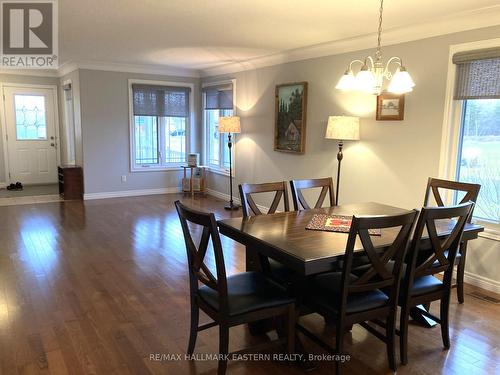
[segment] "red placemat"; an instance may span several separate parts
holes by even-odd
[[[306,229],[311,230],[326,231],[348,233],[350,229],[352,221],[352,216],[340,215],[315,214],[309,223],[306,227]],[[381,236],[381,229],[370,229],[369,232],[370,235]]]

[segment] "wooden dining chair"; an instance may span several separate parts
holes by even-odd
[[[333,181],[331,177],[326,178],[314,179],[294,180],[290,181],[294,211],[305,210],[313,208],[321,208],[323,205],[327,195],[327,193],[329,198],[328,202],[330,207],[335,206],[335,199],[333,187]],[[308,189],[312,189],[315,188],[322,188],[314,206],[311,207],[303,195],[301,190]]]
[[[440,318],[436,317],[425,310],[421,309],[421,313],[440,324],[443,344],[446,349],[450,348],[449,329],[449,320],[448,316],[450,300],[453,266],[458,249],[460,245],[464,227],[472,211],[474,203],[468,202],[460,205],[448,207],[423,207],[418,220],[406,261],[406,268],[401,286],[399,303],[401,307],[400,326],[399,332],[400,338],[400,348],[401,362],[405,365],[408,361],[408,325],[410,308],[440,300]],[[435,277],[437,273],[445,273],[442,280]],[[445,224],[438,222],[445,219],[455,219]],[[447,235],[438,237],[438,232],[448,231]],[[427,241],[423,241],[425,236],[429,237]],[[444,229],[438,226],[447,225]]]
[[[353,217],[344,257],[343,268],[342,272],[329,272],[317,275],[309,285],[306,298],[306,306],[324,316],[329,315],[336,326],[336,347],[332,348],[301,325],[298,325],[298,329],[326,350],[332,353],[341,355],[343,351],[344,334],[352,324],[359,324],[386,344],[388,360],[391,369],[396,370],[395,349],[395,328],[400,278],[404,257],[408,243],[418,212],[415,210],[406,214],[391,216]],[[354,251],[364,253],[370,262],[363,272],[356,275],[352,273]],[[376,250],[369,233],[371,229],[382,230],[382,235],[394,240],[380,250]],[[376,319],[384,319],[385,335],[365,322]],[[336,361],[337,374],[341,373],[341,361]],[[387,294],[381,290],[388,290]],[[356,243],[359,237],[360,244]]]
[[[243,215],[245,217],[269,214],[275,214],[282,199],[285,213],[289,211],[289,204],[287,186],[287,182],[282,181],[256,184],[239,184],[240,197],[242,205]],[[271,277],[276,281],[283,285],[288,285],[292,276],[292,271],[276,260],[269,258],[261,254],[254,254],[256,259],[253,259],[253,262],[257,262],[264,273]],[[264,193],[275,193],[267,211],[260,210],[253,197],[257,194]]]
[[[289,203],[286,182],[282,181],[276,182],[254,184],[249,184],[245,183],[239,185],[240,195],[244,218],[252,215],[273,214],[277,211],[281,200],[283,197],[283,203],[284,211],[289,211]],[[261,211],[261,210],[255,202],[253,198],[254,194],[260,194],[263,193],[275,193],[272,201],[266,213]]]
[[[286,339],[288,352],[293,354],[294,348],[295,318],[295,304],[293,299],[286,294],[282,287],[259,272],[246,272],[230,276],[226,276],[222,247],[214,214],[201,212],[191,209],[176,200],[175,205],[178,213],[185,241],[188,263],[190,287],[191,317],[190,337],[187,352],[190,356],[194,351],[198,331],[219,325],[219,352],[218,375],[224,374],[226,370],[229,340],[229,328],[235,326],[268,318],[284,316],[286,323]],[[206,257],[211,239],[215,262],[216,275],[215,277],[206,262]],[[214,322],[209,323],[199,326],[199,309],[203,310]],[[199,234],[201,238],[196,246],[193,233]],[[271,343],[285,342],[284,338]],[[248,349],[231,354],[248,352]]]
[[[481,185],[477,184],[458,182],[433,178],[429,178],[428,180],[424,202],[424,206],[429,206],[430,203],[431,193],[438,207],[442,207],[445,206],[443,197],[442,197],[440,189],[451,191],[455,194],[459,192],[465,192],[465,194],[459,203],[464,203],[469,201],[476,202],[477,200]],[[459,303],[464,303],[464,277],[467,249],[467,242],[462,242],[456,257],[455,262],[457,266],[456,283],[452,285],[453,288],[457,287],[457,296]],[[472,213],[468,220],[470,222],[472,218]]]

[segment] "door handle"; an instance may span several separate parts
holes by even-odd
[[[53,143],[50,144],[52,145],[50,146],[55,147],[55,144]]]
[[[51,136],[50,139],[53,140],[54,140],[54,136]]]

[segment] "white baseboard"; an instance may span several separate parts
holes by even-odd
[[[5,182],[0,182],[0,190],[2,188],[6,188],[7,187],[7,183]]]
[[[464,283],[470,284],[492,292],[500,294],[500,281],[493,280],[480,275],[475,274],[465,271],[464,276]]]
[[[230,195],[212,189],[208,189],[208,187],[206,190],[207,194],[216,198],[229,202],[230,198]],[[233,194],[233,202],[236,204],[241,205],[241,201],[239,197]]]
[[[166,194],[177,193],[181,192],[181,187],[170,187],[168,188],[149,189],[133,190],[106,192],[92,193],[84,194],[84,200],[90,200],[112,198],[125,197],[140,196],[151,195]]]

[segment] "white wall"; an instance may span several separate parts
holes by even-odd
[[[235,186],[244,182],[257,182],[287,180],[294,178],[311,178],[335,175],[337,145],[335,141],[324,139],[327,117],[331,115],[355,115],[361,117],[361,141],[345,144],[340,193],[340,203],[374,201],[408,208],[421,207],[427,178],[438,174],[444,107],[449,45],[499,37],[500,27],[492,27],[400,44],[383,48],[385,59],[395,55],[401,56],[416,83],[415,91],[406,96],[404,121],[375,121],[376,97],[370,95],[341,93],[333,88],[352,58],[361,58],[368,54],[373,54],[373,50],[312,59],[253,70],[202,80],[207,82],[222,79],[236,78],[237,114],[241,116],[242,132],[237,139],[236,150],[236,169]],[[305,155],[293,155],[273,151],[275,84],[308,80],[307,138]],[[500,242],[482,239],[472,243],[467,269],[472,272],[476,272],[500,284],[500,276],[497,271],[500,260]],[[208,187],[223,193],[228,193],[228,177],[211,173]]]
[[[59,83],[58,78],[48,77],[34,76],[15,74],[0,74],[0,83],[4,84],[7,83],[11,83],[41,85],[58,85]],[[4,156],[3,144],[4,143],[0,141],[0,180],[0,184],[6,182],[6,176]],[[4,110],[3,101],[0,101],[1,105],[0,106],[0,121],[4,122]],[[0,139],[1,141],[5,136],[3,133],[2,127],[0,127]],[[63,124],[59,121],[60,126]]]
[[[160,171],[130,172],[129,137],[129,98],[128,79],[145,79],[193,83],[195,87],[193,94],[195,113],[194,123],[199,124],[200,93],[199,86],[199,79],[103,71],[91,70],[79,70],[83,157],[84,181],[86,195],[139,190],[173,188],[180,186],[181,171]],[[197,126],[192,133],[191,147],[195,150],[198,146],[198,140],[200,136]],[[127,183],[121,182],[121,175],[127,175]]]

